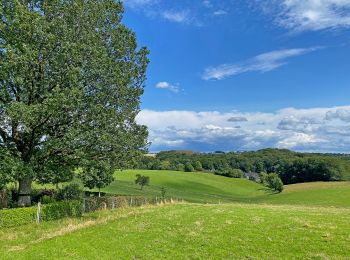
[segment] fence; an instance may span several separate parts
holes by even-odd
[[[130,197],[124,196],[112,197],[106,196],[108,197],[101,197],[83,198],[83,212],[86,213],[98,210],[108,209],[112,209],[126,207],[135,207],[145,205],[156,205],[162,203],[168,203],[179,202],[180,200],[176,198],[161,198],[157,197],[153,198],[143,197]]]
[[[114,209],[126,207],[136,207],[144,205],[154,205],[166,203],[171,203],[184,201],[176,198],[142,197],[119,196],[117,197],[105,196],[107,197],[87,197],[82,200],[68,201],[45,204],[38,203],[36,207],[9,209],[0,210],[0,228],[18,226],[35,222],[38,224],[43,221],[55,220],[67,217],[81,217],[83,214],[99,210],[110,209]]]

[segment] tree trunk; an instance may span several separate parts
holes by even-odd
[[[19,180],[19,186],[18,190],[19,194],[18,202],[18,206],[23,207],[32,205],[31,204],[31,200],[32,182],[32,178],[28,177],[25,177]]]

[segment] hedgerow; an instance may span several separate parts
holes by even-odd
[[[17,226],[27,224],[33,222],[35,218],[36,211],[37,211],[36,207],[30,207],[26,208],[6,209],[0,210],[0,228]]]
[[[81,201],[70,201],[66,202],[61,202],[44,205],[41,206],[40,221],[46,221],[55,220],[67,217],[81,217],[83,213],[83,210]],[[23,225],[35,222],[37,211],[37,207],[29,207],[27,208],[6,209],[0,210],[0,228],[10,227]]]

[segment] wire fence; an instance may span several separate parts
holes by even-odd
[[[113,209],[127,207],[136,207],[144,205],[155,205],[159,204],[168,203],[182,202],[184,200],[176,198],[148,197],[137,197],[121,196],[113,197],[108,196],[104,197],[92,197],[84,198],[82,202],[83,213],[93,212],[94,211],[106,209]]]

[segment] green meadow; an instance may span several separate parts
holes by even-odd
[[[183,199],[188,202],[211,203],[230,203],[234,202],[255,203],[280,204],[303,205],[346,207],[350,207],[350,182],[317,182],[287,185],[282,193],[273,193],[260,184],[244,179],[229,178],[208,173],[193,173],[173,171],[149,170],[129,170],[125,171],[117,171],[115,174],[115,181],[104,190],[106,192],[121,195],[161,196],[161,187],[165,187],[167,197],[174,197]],[[146,175],[150,177],[150,185],[141,190],[134,182],[136,174]]]
[[[117,195],[160,196],[161,188],[166,187],[166,197],[183,198],[183,203],[99,211],[74,219],[67,219],[4,229],[0,231],[0,259],[220,259],[350,259],[350,182],[321,182],[287,185],[282,193],[273,193],[267,190],[260,184],[244,179],[234,179],[206,173],[194,173],[165,171],[128,170],[115,172],[116,180],[103,191]],[[150,176],[150,185],[141,189],[134,182],[137,173]]]
[[[350,245],[350,209],[316,207],[244,204],[185,204],[179,204],[120,209],[112,211],[103,211],[88,215],[80,219],[67,219],[57,222],[44,223],[39,226],[31,225],[0,231],[0,237],[1,259],[349,259]]]

